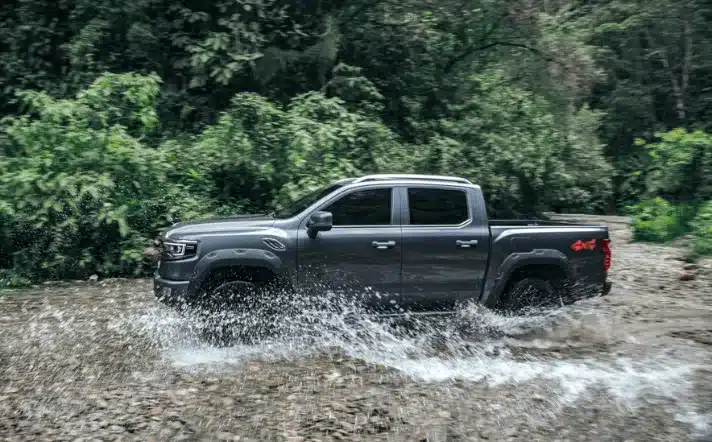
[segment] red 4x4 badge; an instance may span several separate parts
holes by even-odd
[[[587,241],[578,240],[571,245],[571,249],[577,252],[584,250],[594,250],[596,246],[596,239],[594,238],[593,240]]]

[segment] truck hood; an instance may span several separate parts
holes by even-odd
[[[241,232],[258,230],[270,228],[275,223],[275,219],[266,215],[240,215],[238,216],[217,217],[201,220],[189,221],[176,223],[166,230],[164,237],[171,239],[178,239],[197,235],[228,232]]]

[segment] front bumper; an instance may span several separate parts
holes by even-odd
[[[159,301],[170,306],[179,306],[184,304],[190,296],[190,291],[189,289],[190,281],[177,281],[161,278],[157,271],[155,271],[153,279],[153,286],[154,294]]]

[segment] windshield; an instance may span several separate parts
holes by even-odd
[[[295,216],[300,213],[320,199],[331,193],[337,189],[343,186],[343,184],[330,184],[330,185],[322,188],[310,193],[285,207],[277,210],[273,213],[273,217],[280,219],[287,219]]]

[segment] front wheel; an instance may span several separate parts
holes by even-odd
[[[255,283],[239,280],[222,280],[208,285],[199,298],[199,308],[201,319],[202,338],[213,345],[225,346],[237,342],[252,342],[268,337],[274,325],[273,320],[275,315],[274,306],[269,305],[270,296],[265,296],[266,288]]]
[[[239,313],[252,311],[257,308],[260,301],[260,291],[258,286],[250,282],[237,280],[235,281],[220,281],[214,284],[210,284],[201,296],[201,307],[206,310],[217,313],[230,312],[237,312]]]

